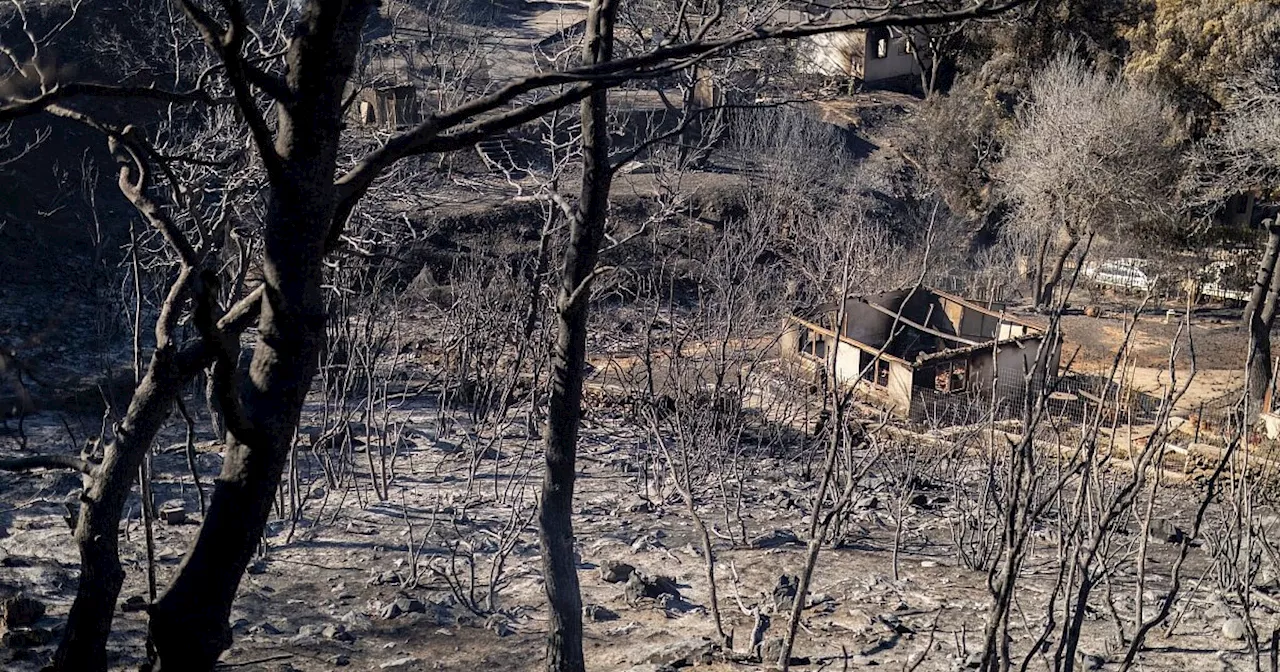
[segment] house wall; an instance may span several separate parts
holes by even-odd
[[[1021,342],[1021,347],[1017,344],[1001,345],[993,361],[990,351],[973,354],[970,359],[970,386],[976,385],[989,390],[995,373],[999,371],[1001,388],[1022,386],[1024,373],[1034,366],[1042,341],[1038,339],[1030,339]],[[1048,368],[1056,374],[1057,362],[1056,357],[1051,357]]]
[[[861,61],[865,48],[865,31],[847,31],[843,32],[815,35],[799,40],[796,46],[796,70],[801,73],[830,77],[861,76],[861,64],[854,61]]]
[[[888,35],[888,52],[886,58],[878,58],[876,41],[869,39],[866,31],[859,30],[815,35],[798,40],[796,50],[796,68],[798,72],[828,77],[839,77],[852,76],[867,82],[872,82],[911,75],[919,75],[920,70],[914,56],[907,51],[908,37],[895,31]]]
[[[846,303],[846,314],[844,328],[844,335],[852,339],[869,345],[878,346],[886,341],[890,336],[894,320],[892,316],[873,309],[863,301],[851,300]],[[869,298],[882,306],[895,311],[909,293],[904,291],[891,292]]]
[[[910,410],[912,385],[914,372],[913,368],[898,362],[890,362],[889,375],[889,380],[886,393],[896,412],[904,416],[909,414]]]
[[[798,353],[799,338],[801,327],[797,324],[789,320],[784,320],[782,333],[779,340],[779,346],[782,352],[785,357],[792,357]]]
[[[877,40],[874,34],[865,40],[865,54],[862,78],[866,83],[912,75],[919,75],[920,71],[915,57],[906,50],[910,38],[901,33],[891,32],[888,36],[888,50],[885,58],[877,58]]]
[[[998,340],[1002,340],[1019,337],[1026,335],[1028,331],[1027,327],[1023,325],[1010,323],[1006,322],[1002,322],[999,326]]]
[[[864,357],[869,361],[869,357],[856,348],[845,343],[841,343],[835,353],[835,369],[838,382],[845,383],[856,383],[859,377],[861,366],[865,364]]]

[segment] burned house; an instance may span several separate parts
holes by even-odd
[[[923,288],[846,299],[837,342],[835,324],[841,312],[835,303],[788,317],[781,343],[784,356],[804,366],[820,377],[833,374],[840,384],[857,385],[902,416],[918,418],[938,407],[992,399],[993,393],[1010,401],[1025,394],[1025,373],[1031,370],[1047,337],[1040,328],[1006,315],[998,306],[985,306],[939,290]],[[1058,352],[1049,353],[1046,371],[1057,372]]]
[[[917,40],[924,41],[908,30],[895,27],[877,27],[865,30],[854,30],[820,34],[800,40],[796,48],[796,64],[798,72],[826,77],[850,77],[869,84],[873,84],[901,78],[913,82],[921,73],[920,61],[914,51],[917,47]]]
[[[900,81],[915,86],[923,65],[931,62],[926,40],[919,30],[897,26],[877,26],[865,29],[836,30],[799,38],[794,44],[794,66],[796,73],[830,79],[853,79],[868,85],[893,88],[892,83]],[[772,14],[780,24],[792,26],[848,23],[875,18],[875,12],[865,9],[835,9],[824,3],[797,2]]]
[[[355,113],[358,120],[362,125],[379,127],[389,130],[415,125],[421,121],[421,117],[416,90],[411,84],[368,86],[359,91],[356,98]]]

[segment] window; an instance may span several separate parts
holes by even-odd
[[[935,369],[934,382],[935,391],[943,392],[963,392],[967,387],[967,360],[940,363]]]
[[[798,351],[804,354],[819,358],[825,358],[826,346],[825,339],[818,337],[811,331],[807,329],[801,329],[797,347]]]
[[[884,28],[873,28],[867,32],[866,37],[868,48],[874,46],[874,51],[870,52],[872,57],[878,59],[883,59],[888,57],[889,53],[889,44],[890,34],[888,30]]]
[[[889,383],[889,379],[890,363],[879,358],[876,362],[876,378],[875,382],[877,386],[883,387],[887,387]]]

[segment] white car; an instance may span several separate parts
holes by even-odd
[[[1100,264],[1093,262],[1087,263],[1082,270],[1083,276],[1096,284],[1128,290],[1145,292],[1152,290],[1155,286],[1155,277],[1146,273],[1143,269],[1147,264],[1146,260],[1131,258],[1119,258],[1105,261]]]

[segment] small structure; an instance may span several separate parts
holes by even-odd
[[[376,126],[390,130],[420,123],[420,113],[416,90],[412,85],[369,86],[360,91],[355,102],[355,113],[360,123],[367,126]]]
[[[802,73],[830,77],[849,77],[870,84],[908,77],[919,77],[921,72],[920,63],[915,52],[917,42],[908,30],[895,27],[879,27],[866,30],[856,30],[815,35],[799,41],[796,48],[797,70]]]
[[[918,418],[932,411],[926,407],[990,399],[992,394],[1006,400],[1020,402],[1026,392],[1025,373],[1032,370],[1046,339],[1045,333],[1034,325],[1009,317],[1000,307],[982,305],[939,290],[923,288],[847,298],[838,338],[834,326],[840,312],[837,304],[823,305],[805,315],[792,315],[787,319],[781,343],[784,357],[799,362],[819,377],[832,372],[839,384],[860,386],[892,407],[900,416]],[[1055,346],[1044,370],[1056,373],[1060,356]]]

